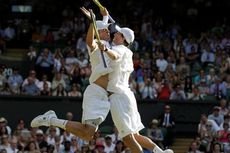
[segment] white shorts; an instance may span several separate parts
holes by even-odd
[[[123,138],[124,137],[132,133],[136,133],[142,129],[144,128],[144,126],[141,121],[140,115],[137,108],[137,105],[135,97],[132,91],[130,90],[128,90],[123,93],[115,93],[113,94],[109,97],[111,105],[111,112],[112,118],[116,127],[117,127],[119,133],[119,137]]]
[[[108,99],[108,94],[105,89],[93,83],[89,85],[88,85],[84,93],[83,98],[83,102],[82,107],[83,111],[82,116],[82,123],[85,123],[85,121],[90,120],[97,120],[97,123],[98,125],[102,123],[105,119],[109,112],[110,108],[110,103]]]

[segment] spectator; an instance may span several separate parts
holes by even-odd
[[[29,75],[23,82],[22,85],[23,88],[24,86],[29,84],[29,79],[30,79],[34,82],[37,87],[39,87],[39,82],[41,82],[37,79],[36,74],[36,72],[34,70],[30,70]]]
[[[9,86],[12,93],[13,94],[20,94],[21,91],[20,90],[21,84],[22,86],[23,79],[22,77],[18,72],[19,69],[17,67],[13,67],[13,73],[10,77],[9,75],[8,82]]]
[[[221,144],[219,143],[214,143],[212,149],[211,147],[210,153],[223,153]]]
[[[84,54],[82,53],[80,53],[78,61],[78,64],[81,69],[87,67],[88,63],[88,60],[86,59]]]
[[[156,92],[155,88],[152,87],[152,84],[150,79],[146,79],[144,86],[138,88],[141,88],[139,89],[141,94],[141,98],[144,99],[155,99],[157,96],[157,90]]]
[[[35,83],[33,78],[32,77],[28,77],[27,80],[28,80],[28,84],[25,84],[22,89],[22,94],[25,95],[40,95],[40,90],[39,89]]]
[[[71,74],[71,72],[76,64],[78,64],[78,59],[76,58],[76,54],[75,50],[71,49],[70,49],[67,54],[67,56],[65,60],[65,64],[66,64],[65,68],[66,68],[68,74]]]
[[[1,137],[0,150],[3,149],[10,150],[11,149],[9,139],[9,135],[5,134],[4,133]]]
[[[31,65],[30,69],[35,69],[34,65],[36,61],[37,56],[37,52],[35,48],[32,46],[30,46],[28,52],[27,51],[27,56],[28,60]]]
[[[0,93],[3,92],[4,89],[7,83],[7,79],[6,78],[3,74],[3,70],[1,65],[0,67]]]
[[[208,119],[211,120],[215,121],[218,126],[220,126],[220,124],[224,122],[224,117],[221,113],[220,115],[220,107],[216,106],[214,106],[213,109],[212,114],[210,114],[208,115]]]
[[[198,86],[199,84],[200,86],[201,81],[205,81],[205,84],[207,84],[207,79],[205,73],[205,72],[202,68],[199,72],[199,74],[194,77],[194,84]]]
[[[179,63],[176,67],[176,72],[180,77],[181,78],[185,78],[185,77],[190,75],[190,68],[188,64],[186,64],[185,57],[181,56],[179,60]]]
[[[45,49],[41,52],[36,61],[37,70],[38,74],[38,78],[41,79],[42,75],[45,74],[48,76],[48,80],[50,81],[51,80],[53,76],[52,72],[54,61],[54,59],[51,52],[48,48],[43,48]]]
[[[169,100],[170,94],[171,94],[171,90],[167,81],[165,80],[162,84],[158,89],[158,99],[163,100]]]
[[[9,83],[5,83],[5,86],[4,86],[2,91],[0,91],[0,95],[12,95],[12,93],[8,84]]]
[[[45,96],[51,96],[52,95],[51,90],[51,89],[48,84],[48,83],[45,82],[43,85],[42,90],[40,90],[40,95]]]
[[[56,89],[56,91],[55,89],[52,93],[52,96],[67,96],[67,93],[62,83],[59,83]]]
[[[106,153],[104,150],[105,148],[103,144],[99,143],[97,143],[95,149],[96,152],[99,153]]]
[[[14,39],[16,35],[15,30],[13,27],[13,25],[14,24],[10,23],[8,25],[4,30],[4,32],[5,40],[10,41]]]
[[[63,56],[61,52],[61,49],[59,48],[57,48],[54,53],[53,55],[54,59],[54,66],[53,70],[54,68],[53,72],[55,73],[60,72],[62,65],[61,61],[64,60]]]
[[[219,106],[220,104],[219,108],[220,106],[220,114],[224,116],[227,115],[228,115],[229,110],[228,107],[228,103],[226,99],[221,99],[220,102]]]
[[[73,113],[71,112],[67,112],[66,115],[66,119],[70,121],[74,120],[73,119]]]
[[[105,136],[104,150],[105,153],[109,153],[113,152],[115,148],[115,144],[113,144],[112,139],[108,134],[107,136]]]
[[[165,71],[167,67],[168,63],[164,58],[164,54],[162,53],[160,53],[159,57],[156,61],[156,66],[157,66],[159,71],[161,72],[165,72]]]
[[[39,150],[39,148],[37,144],[33,141],[30,141],[25,148],[25,153],[41,153]]]
[[[229,131],[230,129],[230,117],[227,113],[227,115],[224,115],[224,122],[221,123],[220,128],[219,130],[223,130],[224,128],[223,129],[223,124],[227,123],[228,125],[229,123]]]
[[[211,143],[214,139],[216,136],[217,132],[214,131],[212,122],[208,121],[206,125],[205,130],[202,130],[200,134],[200,136],[202,141],[202,145],[204,145],[207,151],[210,150],[211,144]]]
[[[61,73],[56,73],[54,78],[53,79],[52,84],[51,82],[51,87],[53,94],[54,92],[57,93],[57,91],[59,84],[62,84],[62,86],[65,90],[66,85],[64,80],[61,75]]]
[[[175,134],[175,121],[174,117],[171,112],[171,107],[169,105],[165,105],[164,109],[164,113],[160,116],[159,123],[160,121],[160,126],[166,129],[167,133],[164,139],[163,143],[165,148],[170,147],[173,143],[174,138]]]
[[[126,147],[125,146],[123,141],[119,140],[116,142],[116,143],[113,153],[124,153]]]
[[[44,84],[47,84],[48,88],[47,90],[49,91],[51,88],[51,82],[46,79],[48,79],[46,74],[45,73],[42,77],[42,81],[39,81],[39,83],[37,85],[41,92],[42,91],[44,90]]]
[[[71,133],[67,131],[63,131],[63,132],[60,137],[60,142],[63,143],[66,141],[71,141],[72,139],[76,139],[76,137]],[[51,130],[51,129],[50,128],[50,130]]]
[[[46,151],[46,149],[48,145],[47,140],[46,142],[46,137],[41,129],[37,129],[35,135],[36,133],[35,137],[35,141],[37,145],[38,143],[39,149],[41,152],[43,151]]]
[[[222,79],[218,77],[215,79],[215,83],[211,84],[210,89],[210,94],[216,95],[215,96],[218,101],[219,100],[223,98],[226,98],[226,89],[227,91],[225,84],[220,80]]]
[[[220,128],[214,120],[212,120],[208,119],[207,115],[205,114],[201,114],[200,121],[200,123],[198,125],[198,134],[201,135],[203,134],[200,134],[207,130],[207,126],[206,126],[208,123],[211,124],[212,129],[215,133],[216,132],[220,130]]]
[[[87,53],[86,37],[86,34],[82,34],[78,39],[76,45],[76,49],[80,54],[83,53],[83,55]]]
[[[214,68],[210,68],[209,70],[209,74],[206,75],[206,80],[207,78],[206,82],[207,80],[207,84],[210,88],[210,85],[214,83],[216,78],[217,78],[217,76]]]
[[[82,96],[82,94],[80,90],[80,86],[78,84],[74,84],[72,85],[72,89],[69,93],[68,91],[68,96],[73,97],[77,97],[81,98]]]
[[[182,101],[186,100],[186,96],[184,91],[182,89],[180,85],[181,84],[176,84],[174,87],[174,89],[170,95],[170,98],[168,99],[173,100],[178,100]]]
[[[153,119],[151,123],[150,122],[150,126],[147,130],[147,137],[148,137],[161,148],[163,149],[164,148],[163,143],[164,137],[162,129],[161,129],[158,127],[159,123],[157,119]]]
[[[49,30],[51,29],[47,30],[47,35],[46,33],[45,40],[44,39],[45,43],[51,44],[54,43],[54,36],[51,30]]]
[[[203,65],[204,66],[208,66],[209,64],[213,65],[215,61],[215,54],[212,52],[211,51],[209,47],[207,45],[204,49],[202,54],[201,55],[201,61]]]
[[[51,128],[50,126],[47,130],[47,135],[46,140],[49,146],[51,143],[51,145],[55,145],[55,137],[58,136],[57,133],[56,127],[51,126]]]
[[[15,153],[19,151],[17,144],[18,142],[16,137],[13,137],[10,141],[10,148],[5,149],[7,150],[7,153]]]
[[[226,100],[228,100],[229,102],[230,98],[230,75],[227,75],[226,77],[226,81],[224,82],[226,89],[226,95],[227,93]]]
[[[190,146],[189,149],[190,150],[186,153],[201,153],[201,151],[199,151],[197,144],[197,142],[193,141]]]
[[[6,119],[4,117],[0,117],[0,136],[5,135],[3,134],[7,135],[11,135],[12,131],[10,126],[7,125],[8,123]]]
[[[73,136],[71,139],[71,152],[75,152],[73,153],[78,152],[80,151],[80,149],[78,145],[77,137]]]
[[[224,145],[227,145],[228,141],[228,136],[227,138],[228,134],[230,134],[229,128],[229,124],[228,123],[224,123],[223,126],[223,130],[219,130],[217,133],[218,141],[219,142]]]
[[[122,139],[118,136],[118,131],[115,125],[114,124],[113,128],[112,132],[113,130],[112,134],[107,135],[110,136],[112,138],[112,142],[115,144],[120,140]]]
[[[202,94],[201,95],[199,90],[198,87],[194,87],[192,93],[186,98],[189,100],[199,100],[197,101],[202,100],[204,99],[204,96]]]
[[[207,97],[208,95],[209,97],[210,93],[208,85],[207,86],[206,80],[202,79],[200,82],[200,85],[198,87],[199,92],[202,99],[206,99]]]
[[[224,153],[226,153],[230,152],[230,134],[227,135],[228,141],[229,142],[225,145],[224,146]]]

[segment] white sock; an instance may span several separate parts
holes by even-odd
[[[156,145],[155,144],[155,148],[153,150],[154,153],[164,153],[164,151]]]
[[[66,130],[66,128],[67,120],[59,119],[55,118],[51,118],[50,124],[52,125],[63,129]]]

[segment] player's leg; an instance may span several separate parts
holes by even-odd
[[[70,132],[79,137],[85,140],[89,140],[93,137],[97,127],[91,125],[85,124],[79,123],[81,122],[70,121],[62,119],[58,119],[54,111],[50,110],[42,115],[40,115],[33,119],[31,123],[31,127],[48,126],[55,126],[63,129]]]
[[[130,107],[130,102],[127,95],[123,94],[114,94],[109,97],[111,105],[111,115],[114,123],[118,131],[119,135],[122,139],[124,141],[125,145],[129,147],[132,153],[139,153],[143,152],[142,148],[135,139],[133,133],[134,133],[138,130],[139,130],[139,125],[141,128],[145,127],[141,124],[141,126],[139,124],[139,123],[132,124],[132,112],[130,112],[129,105]],[[138,129],[135,127],[138,126]]]
[[[122,138],[124,139],[122,139],[125,145],[130,148],[131,152],[134,153],[142,153],[143,151],[142,147],[140,145],[136,140],[133,134],[130,134],[124,137]]]
[[[103,122],[107,115],[109,111],[110,107],[110,103],[108,102],[108,98],[107,93],[104,89],[94,84],[90,84],[87,88],[84,93],[83,100],[83,104],[82,123],[75,121],[70,121],[62,119],[57,118],[57,117],[54,111],[49,111],[33,119],[31,123],[31,127],[46,126],[48,126],[53,125],[68,131],[85,140],[90,140],[94,136],[95,132],[100,124]]]
[[[153,142],[152,140],[145,136],[143,136],[138,133],[134,134],[134,136],[137,142],[143,147],[147,149],[151,150],[155,153],[173,153],[173,151],[169,149],[168,149],[164,151]]]

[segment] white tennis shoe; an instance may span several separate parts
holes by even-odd
[[[56,113],[52,110],[50,110],[48,111],[42,115],[40,115],[34,118],[31,122],[31,127],[47,126],[50,126],[50,122],[52,118],[57,118]]]
[[[173,150],[169,149],[165,150],[164,149],[164,153],[174,153]]]

